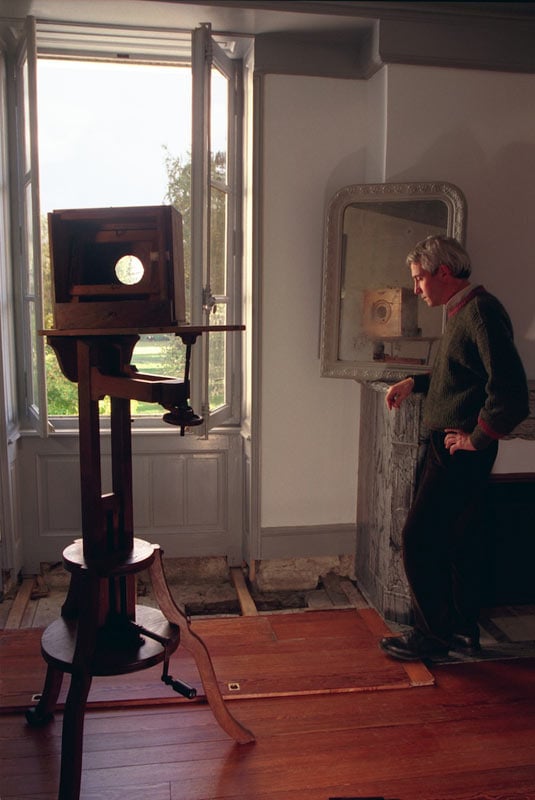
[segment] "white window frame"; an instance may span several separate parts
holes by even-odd
[[[14,274],[20,276],[18,281],[21,343],[18,349],[19,377],[19,394],[24,399],[20,426],[34,428],[42,436],[46,436],[48,432],[44,350],[45,342],[37,333],[43,326],[43,303],[41,273],[41,253],[39,187],[39,168],[37,134],[36,67],[37,58],[35,18],[27,17],[23,33],[18,41],[13,69],[15,129],[17,133],[14,156],[16,180],[13,193],[17,209],[13,250]]]
[[[241,239],[241,169],[242,129],[241,112],[244,103],[238,101],[238,93],[242,90],[241,61],[228,58],[212,37],[209,25],[202,25],[202,35],[188,31],[84,26],[40,21],[36,28],[34,18],[28,18],[26,37],[20,41],[15,72],[22,77],[22,59],[27,58],[31,144],[30,171],[22,172],[24,141],[17,135],[18,197],[24,199],[23,185],[31,182],[32,194],[33,231],[24,231],[23,205],[17,203],[21,242],[32,241],[37,295],[32,299],[21,289],[22,332],[21,361],[28,370],[32,357],[38,361],[39,405],[25,402],[25,423],[44,436],[51,425],[58,428],[76,428],[79,420],[72,417],[54,417],[48,420],[46,412],[45,340],[43,336],[32,337],[25,308],[30,301],[39,300],[38,328],[42,329],[41,253],[38,174],[36,65],[38,55],[86,59],[111,58],[115,61],[122,56],[132,61],[186,62],[192,65],[194,85],[198,83],[197,70],[203,71],[202,82],[208,81],[208,99],[210,70],[213,62],[229,79],[229,162],[228,169],[231,199],[228,216],[227,294],[214,300],[227,304],[227,324],[236,324],[240,308],[241,274]],[[227,404],[210,415],[207,405],[208,382],[209,335],[203,334],[192,352],[191,403],[195,409],[202,408],[205,418],[205,432],[217,425],[239,423],[241,403],[240,386],[241,335],[227,333],[226,387]],[[192,177],[192,292],[191,323],[211,322],[203,310],[203,286],[209,285],[209,262],[204,256],[206,245],[193,244],[209,235],[209,213],[199,210],[202,204],[209,208],[209,182],[196,183]],[[204,119],[193,109],[192,152],[192,176],[195,164],[209,157],[204,131],[210,129],[209,108],[203,105]],[[136,429],[162,427],[161,416],[155,411],[156,417],[137,417],[140,422]],[[17,268],[23,287],[28,273],[28,260],[21,252]],[[200,225],[196,217],[200,212],[202,220]]]
[[[230,60],[211,35],[211,27],[207,22],[194,31],[192,40],[193,76],[192,216],[192,292],[194,313],[192,321],[200,324],[211,325],[211,310],[218,305],[226,305],[227,324],[238,324],[238,313],[241,306],[237,301],[241,290],[241,264],[242,172],[240,168],[241,159],[236,156],[242,152],[243,90],[243,71],[241,61]],[[217,187],[225,192],[227,199],[227,220],[226,243],[227,284],[225,295],[212,295],[210,274],[211,192],[214,183],[211,178],[211,159],[213,154],[210,135],[211,95],[211,68],[216,68],[228,81],[228,142],[227,181]],[[203,334],[200,349],[193,353],[194,375],[191,394],[201,398],[201,411],[205,421],[205,430],[222,424],[238,422],[240,413],[239,390],[241,349],[241,336],[235,333],[226,333],[225,381],[227,402],[214,411],[209,410],[208,381],[210,362],[210,334]],[[195,365],[200,361],[202,366],[195,371]]]

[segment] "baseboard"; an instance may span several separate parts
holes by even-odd
[[[261,529],[260,556],[262,560],[266,559],[312,557],[347,555],[354,555],[356,547],[356,524],[339,524],[333,525],[279,527],[266,527]]]

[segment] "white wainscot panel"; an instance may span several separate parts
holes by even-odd
[[[184,475],[186,467],[186,461],[190,457],[186,454],[163,454],[150,458],[146,485],[149,489],[150,496],[149,500],[150,526],[157,528],[171,528],[176,531],[182,529],[185,523],[184,494]]]
[[[150,489],[151,485],[151,468],[153,457],[149,456],[136,456],[132,464],[133,496],[134,535],[139,528],[149,529],[152,525],[152,514],[153,500]]]
[[[226,526],[227,510],[226,491],[227,471],[227,453],[219,452],[196,454],[191,453],[171,454],[138,455],[134,460],[133,469],[135,528],[177,532],[198,530],[209,531],[223,530]]]
[[[243,486],[242,445],[240,435],[212,434],[206,439],[191,435],[181,437],[153,431],[132,436],[133,454],[134,535],[160,544],[168,557],[226,556],[233,565],[243,562],[243,540],[242,517]],[[44,440],[31,436],[23,437],[17,462],[20,494],[20,507],[25,573],[38,573],[42,563],[59,561],[65,545],[81,536],[80,477],[77,434],[50,437]],[[102,493],[112,491],[109,435],[101,436],[102,457],[101,461]]]
[[[227,483],[227,464],[226,453],[197,454],[189,459],[186,477],[186,504],[187,524],[193,527],[199,527],[223,530],[227,528],[227,494],[225,490]]]
[[[38,485],[41,535],[46,536],[56,535],[60,533],[68,533],[78,537],[81,533],[81,503],[79,469],[79,460],[77,454],[72,456],[66,455],[50,455],[38,455]]]

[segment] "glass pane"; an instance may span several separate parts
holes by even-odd
[[[29,385],[27,386],[28,400],[29,405],[36,409],[39,407],[38,394],[38,366],[37,351],[35,345],[31,349],[31,365],[29,381]],[[29,325],[31,341],[36,343],[37,339],[36,306],[34,302],[29,302],[27,307],[28,311]]]
[[[25,254],[26,262],[26,294],[33,296],[35,292],[34,249],[33,230],[32,217],[33,219],[32,206],[32,188],[31,184],[26,184],[25,189],[24,200],[25,206],[24,210],[25,216],[26,233],[25,244],[26,250]]]
[[[214,411],[227,403],[226,369],[226,334],[222,332],[220,333],[210,333],[209,346],[209,405],[211,410]],[[210,322],[214,325],[222,325],[226,324],[227,314],[227,309],[225,304],[218,304],[215,312],[211,316]]]
[[[210,129],[212,155],[211,178],[227,183],[228,157],[228,80],[217,68],[211,68],[211,112]]]
[[[24,171],[26,175],[31,167],[31,140],[29,94],[29,68],[27,60],[25,59],[22,66],[23,117],[24,135]]]
[[[211,225],[210,248],[210,282],[212,293],[216,295],[226,295],[227,228],[227,196],[225,192],[212,188],[211,197]]]
[[[51,347],[47,344],[45,348],[45,365],[47,389],[48,414],[52,416],[77,416],[78,412],[78,387],[77,383],[72,382],[67,379],[60,370],[56,356]]]
[[[141,336],[134,350],[132,362],[137,368],[138,372],[164,377],[183,378],[185,365],[185,348],[182,344],[180,339],[172,334],[146,334]],[[131,404],[132,413],[140,415],[159,416],[163,415],[164,411],[162,407],[154,403],[149,403],[133,400]]]
[[[185,156],[174,156],[166,149],[165,161],[167,176],[167,191],[163,201],[174,206],[181,212],[183,228],[184,270],[186,305],[190,308],[191,288],[191,154],[189,153]]]
[[[41,217],[41,248],[42,250],[41,257],[43,305],[43,327],[46,329],[54,329],[53,297],[50,253],[48,235],[48,226],[46,217]]]

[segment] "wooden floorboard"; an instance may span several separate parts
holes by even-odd
[[[402,800],[530,800],[535,797],[535,743],[534,664],[509,664],[454,666],[443,672],[435,688],[362,695],[344,695],[238,701],[233,708],[243,723],[255,729],[257,743],[238,747],[218,729],[207,706],[87,713],[84,746],[83,800],[141,797],[176,800],[327,800],[331,797],[381,797]],[[61,715],[44,731],[29,730],[20,716],[0,717],[0,734],[7,748],[2,752],[2,800],[48,800],[54,797],[60,747]]]
[[[379,797],[388,800],[535,800],[535,658],[512,661],[448,665],[434,668],[435,686],[374,692],[237,699],[232,704],[232,713],[257,736],[256,744],[236,745],[217,725],[209,706],[204,703],[87,711],[85,720],[84,753],[81,800],[329,800],[333,798]],[[43,729],[31,729],[21,713],[0,715],[0,797],[4,800],[56,800],[61,748],[61,712]],[[288,622],[281,618],[277,634],[283,638]]]
[[[10,611],[5,624],[5,629],[16,629],[20,628],[29,602],[31,598],[35,582],[33,578],[28,578],[23,581],[15,597],[11,606]]]
[[[386,659],[376,642],[388,630],[380,616],[372,609],[324,611],[199,620],[192,623],[192,630],[202,637],[209,650],[223,698],[234,701],[239,698],[388,690],[396,688],[433,685],[433,676],[423,664],[408,664]],[[0,632],[0,654],[3,664],[3,683],[0,689],[0,710],[21,710],[31,705],[31,698],[43,689],[46,665],[40,653],[41,630],[21,630]],[[170,704],[185,703],[184,698],[172,692],[161,680],[161,665],[149,669],[118,676],[93,679],[89,698],[90,707],[98,705],[115,706],[155,703]],[[180,647],[170,661],[170,674],[195,688],[199,699],[204,698],[204,691],[195,661],[188,651]],[[59,699],[60,706],[64,702],[70,679],[66,676]]]

